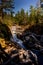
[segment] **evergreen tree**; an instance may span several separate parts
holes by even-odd
[[[1,15],[3,19],[4,15],[4,13],[5,11],[8,15],[10,13],[12,17],[12,15],[14,7],[14,0],[0,0],[0,17]]]

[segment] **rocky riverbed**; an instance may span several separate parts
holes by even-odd
[[[21,65],[19,64],[24,65],[43,65],[43,43],[42,42],[43,40],[41,40],[41,36],[35,34],[28,32],[30,33],[27,33],[22,36],[21,35],[18,37],[17,37],[19,40],[19,37],[22,42],[23,40],[23,45],[25,48],[22,47],[21,49],[21,46],[13,42],[11,43],[14,43],[10,45],[3,51],[2,47],[1,47],[0,52],[1,54],[0,55],[1,61],[0,59],[1,63],[0,64],[3,65],[9,65],[7,64],[12,65]],[[40,36],[40,41],[39,39]],[[16,44],[16,45],[15,46],[15,44]]]
[[[34,32],[26,30],[27,31],[25,31],[21,34],[23,35],[17,34],[11,38],[10,43],[9,41],[10,45],[9,43],[8,46],[3,50],[2,46],[0,44],[0,65],[9,65],[7,64],[12,65],[21,65],[19,64],[24,65],[43,65],[43,34],[37,34]]]

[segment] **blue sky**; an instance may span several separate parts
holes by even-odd
[[[25,11],[29,11],[30,6],[33,5],[35,8],[38,0],[15,0],[15,13],[18,11],[20,11],[22,7]]]

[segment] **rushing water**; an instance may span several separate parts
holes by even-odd
[[[12,39],[11,37],[11,41],[16,42],[20,47],[25,49],[24,44],[23,46],[23,41],[19,39],[18,39],[16,34],[13,34],[12,38],[13,37]]]
[[[43,55],[41,53],[40,55],[40,50],[34,50],[36,49],[32,50],[31,51],[37,55],[38,59],[38,61],[39,65],[43,65]],[[26,49],[24,45],[23,46],[23,41],[19,39],[18,39],[16,34],[13,34],[12,37],[14,38],[11,38],[12,41],[17,43],[20,47]],[[34,39],[34,36],[32,36],[33,37]],[[35,39],[36,39],[37,38],[35,38]]]

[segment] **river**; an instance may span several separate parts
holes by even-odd
[[[32,49],[31,50],[32,52],[37,55],[38,59],[38,61],[39,65],[43,65],[43,56],[40,52],[40,50]],[[11,41],[16,42],[21,48],[26,49],[24,45],[23,46],[23,41],[19,39],[18,39],[16,34],[14,34],[11,39]]]

